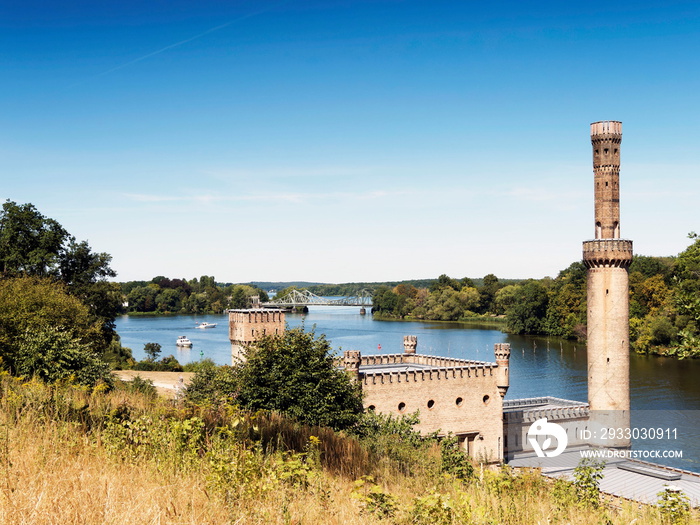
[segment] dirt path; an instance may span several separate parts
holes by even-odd
[[[194,373],[190,372],[159,372],[147,371],[125,370],[119,370],[112,372],[115,376],[124,381],[131,381],[134,377],[139,376],[143,379],[152,381],[157,390],[160,395],[171,398],[175,397],[176,390],[181,377],[185,385],[188,385]]]

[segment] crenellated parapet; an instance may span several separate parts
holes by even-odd
[[[494,375],[497,367],[496,363],[484,363],[477,365],[455,367],[433,368],[418,369],[414,368],[409,368],[402,370],[390,369],[392,370],[382,370],[362,371],[360,376],[364,385],[368,385],[398,383],[420,383],[428,381],[447,381],[457,379],[477,378],[490,377]]]
[[[613,267],[628,268],[632,261],[633,257],[633,244],[631,240],[619,239],[601,239],[595,240],[583,241],[583,261],[587,268],[604,268]]]
[[[508,364],[511,352],[509,343],[498,343],[494,345],[494,352],[497,364],[503,363]]]
[[[383,354],[362,356],[361,366],[394,365],[419,365],[433,367],[467,367],[476,365],[493,364],[488,362],[436,356],[418,354],[408,355],[404,353],[400,354]]]

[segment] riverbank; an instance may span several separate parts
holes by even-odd
[[[506,317],[502,315],[498,316],[492,316],[488,315],[467,317],[454,320],[429,319],[413,317],[413,316],[396,317],[378,312],[374,312],[370,315],[377,321],[400,321],[411,322],[434,323],[468,324],[475,327],[480,325],[487,326],[503,326],[506,322]]]

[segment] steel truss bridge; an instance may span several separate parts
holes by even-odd
[[[370,291],[366,290],[361,290],[358,295],[354,296],[343,297],[338,299],[330,299],[316,295],[305,289],[301,290],[294,289],[283,296],[274,298],[274,300],[262,304],[263,307],[268,307],[289,308],[316,305],[319,306],[355,306],[372,307],[372,295]]]

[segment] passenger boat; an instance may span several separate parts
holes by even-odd
[[[179,336],[176,342],[176,345],[180,347],[191,347],[192,343],[187,337],[183,335],[184,336]]]
[[[218,325],[215,323],[201,322],[195,327],[204,329],[209,328],[214,328]]]

